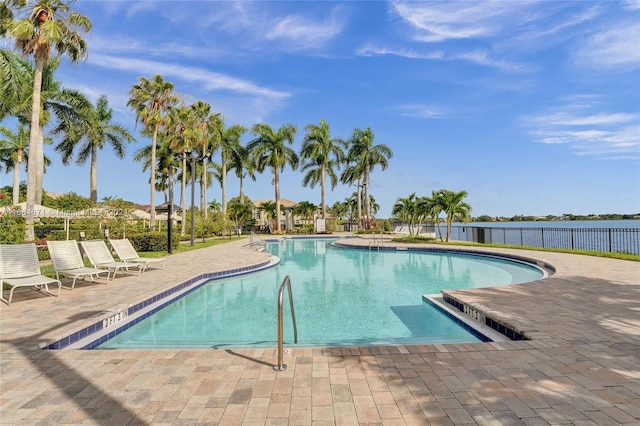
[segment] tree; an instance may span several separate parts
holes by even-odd
[[[226,213],[227,208],[226,189],[226,178],[228,167],[233,167],[233,157],[239,153],[241,149],[240,137],[248,130],[244,127],[239,125],[234,125],[225,130],[224,121],[220,118],[218,131],[220,135],[221,163],[220,164],[221,169],[220,171],[222,195],[222,213]]]
[[[263,203],[259,206],[258,210],[264,212],[265,216],[268,221],[272,221],[276,220],[277,217],[276,212],[276,205],[274,202],[268,201]],[[271,230],[273,230],[273,226],[270,224],[269,226]]]
[[[449,241],[451,233],[451,226],[455,218],[458,218],[463,221],[468,221],[470,217],[470,213],[472,209],[470,205],[462,200],[469,194],[465,191],[456,192],[442,189],[435,193],[434,202],[438,205],[435,208],[436,211],[441,211],[445,212],[446,216],[447,231],[446,234],[446,241]]]
[[[180,204],[181,208],[181,235],[185,235],[186,231],[186,187],[188,176],[191,176],[190,169],[190,164],[188,164],[188,154],[193,148],[192,134],[187,131],[191,124],[192,119],[191,108],[184,106],[178,107],[170,107],[164,127],[164,133],[171,150],[181,154],[181,178],[180,176],[181,188]]]
[[[268,167],[272,172],[275,191],[276,217],[276,230],[280,232],[280,172],[283,171],[286,165],[290,165],[293,170],[296,170],[299,162],[296,152],[286,144],[293,144],[296,131],[296,127],[290,124],[282,125],[276,132],[268,125],[264,123],[254,125],[251,132],[258,137],[249,142],[247,147],[255,159],[256,169],[262,173]]]
[[[42,182],[42,175],[44,171],[44,157],[43,142],[40,138],[41,95],[43,70],[50,60],[52,48],[56,50],[58,54],[68,56],[72,62],[76,62],[86,57],[87,45],[79,32],[88,32],[91,28],[91,23],[88,18],[70,10],[70,5],[74,1],[54,0],[39,0],[31,3],[23,2],[16,15],[21,15],[27,17],[11,21],[7,27],[9,36],[15,39],[17,50],[23,54],[34,59],[34,72],[32,96],[30,141],[28,178],[27,183],[27,240],[34,240],[33,218],[31,212],[36,201],[38,181]]]
[[[314,214],[317,210],[317,206],[312,203],[308,201],[301,201],[293,208],[293,213],[302,217],[307,223],[313,219]]]
[[[307,160],[302,169],[303,171],[308,170],[307,174],[303,177],[303,187],[309,185],[313,188],[316,184],[320,183],[321,187],[321,206],[322,218],[326,219],[325,186],[325,177],[329,175],[332,190],[336,187],[338,180],[335,169],[340,167],[344,159],[344,153],[343,148],[347,145],[342,139],[336,138],[331,138],[330,133],[329,126],[322,118],[319,125],[314,125],[310,124],[305,127],[307,133],[304,138],[301,153],[303,159]]]
[[[80,112],[80,122],[64,122],[56,129],[65,135],[63,139],[54,149],[62,154],[63,165],[68,165],[72,159],[75,148],[80,146],[75,163],[82,166],[89,158],[90,164],[90,199],[96,204],[98,199],[97,190],[97,153],[104,148],[106,143],[110,144],[118,158],[123,159],[126,151],[126,144],[134,141],[132,135],[121,125],[117,123],[112,123],[113,110],[109,107],[107,95],[100,95],[94,108],[92,105]]]
[[[355,129],[351,137],[348,142],[349,148],[347,158],[355,163],[355,172],[362,171],[362,175],[365,192],[364,197],[367,220],[366,226],[368,227],[369,219],[371,218],[372,212],[369,194],[370,178],[370,174],[378,164],[383,171],[388,167],[388,160],[394,155],[389,147],[383,144],[373,145],[374,137],[375,137],[373,132],[368,126],[365,130]]]
[[[130,96],[127,105],[136,111],[136,123],[141,122],[143,125],[143,134],[152,136],[150,166],[150,213],[149,226],[153,231],[155,228],[155,190],[156,148],[158,132],[163,124],[165,115],[170,107],[178,103],[178,96],[173,92],[174,86],[172,83],[166,81],[159,75],[155,75],[152,80],[142,77],[138,77],[138,83],[132,86],[129,93]]]
[[[233,221],[238,232],[243,229],[246,223],[252,220],[253,205],[251,201],[248,199],[242,204],[236,196],[230,200],[228,208],[227,216]]]
[[[31,92],[33,84],[32,79],[33,70],[31,65],[26,61],[22,60],[20,56],[9,50],[5,49],[0,49],[0,98],[2,98],[2,102],[0,102],[0,120],[4,119],[6,115],[18,116],[23,104],[31,97]]]
[[[28,148],[29,136],[28,131],[25,125],[20,124],[16,133],[11,132],[10,130],[4,127],[0,127],[0,136],[5,138],[0,140],[0,160],[4,165],[7,171],[13,170],[12,206],[19,203],[19,198],[21,167],[23,162],[25,162],[25,154],[28,154]]]
[[[244,204],[244,198],[243,183],[245,177],[249,177],[254,181],[256,180],[255,173],[255,165],[248,149],[244,146],[238,144],[231,149],[229,160],[229,170],[235,170],[235,174],[239,181],[239,194],[240,202]]]

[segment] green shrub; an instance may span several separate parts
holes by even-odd
[[[385,232],[389,232],[392,230],[391,223],[387,218],[383,223],[383,231]]]
[[[26,232],[26,223],[24,218],[10,214],[2,214],[0,217],[0,244],[16,244],[21,243],[25,240]]]
[[[167,241],[168,239],[166,232],[149,232],[145,233],[127,236],[136,250],[140,252],[145,252],[168,251]],[[173,248],[177,248],[180,240],[179,232],[172,233],[172,244]]]

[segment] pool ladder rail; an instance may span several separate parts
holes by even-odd
[[[298,342],[297,333],[297,328],[292,293],[290,277],[287,275],[284,279],[279,289],[278,296],[277,316],[278,326],[278,364],[273,366],[274,370],[279,371],[283,371],[287,369],[287,367],[283,362],[283,356],[284,352],[283,345],[284,345],[283,338],[283,300],[285,287],[288,289],[288,293],[292,318],[294,335],[294,343]]]
[[[375,231],[370,234],[369,235],[368,246],[369,244],[369,251],[373,248],[380,250],[381,246],[382,248],[384,244],[384,234],[382,230],[379,231],[381,232],[375,232]]]

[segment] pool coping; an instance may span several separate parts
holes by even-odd
[[[281,260],[273,255],[270,260],[253,265],[197,275],[142,301],[128,305],[118,305],[108,310],[100,316],[93,319],[91,324],[58,339],[40,343],[37,348],[45,350],[91,350],[136,324],[180,298],[197,289],[209,281],[235,277],[256,272],[276,266]],[[470,307],[448,294],[446,290],[442,290],[441,295],[422,295],[423,299],[430,303],[459,325],[478,338],[496,342],[502,341],[506,338],[513,340],[525,340],[524,335],[514,331],[516,327],[498,318],[493,318],[490,313],[478,314],[478,310]],[[341,240],[358,238],[353,236],[336,237],[329,235],[317,236],[291,236],[254,241],[242,246],[251,248],[262,243],[273,243],[289,239],[334,239],[331,245],[338,248],[366,250],[405,251],[432,253],[449,253],[472,256],[478,256],[510,260],[536,267],[543,272],[543,279],[548,276],[547,271],[556,272],[552,265],[539,260],[512,254],[505,255],[489,253],[478,250],[461,250],[453,248],[389,246],[375,248],[358,245],[340,244]]]
[[[273,255],[270,260],[253,265],[221,271],[199,274],[140,302],[127,306],[120,305],[109,310],[107,315],[96,319],[94,323],[70,334],[70,335],[51,343],[41,343],[38,349],[51,350],[92,349],[139,322],[178,299],[202,286],[209,281],[235,277],[261,271],[276,266],[281,260]]]

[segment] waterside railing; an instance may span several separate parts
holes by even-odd
[[[626,253],[640,255],[640,229],[634,228],[558,228],[542,227],[538,228],[532,227],[495,227],[457,226],[452,229],[451,240],[464,241],[480,243],[563,249]]]

